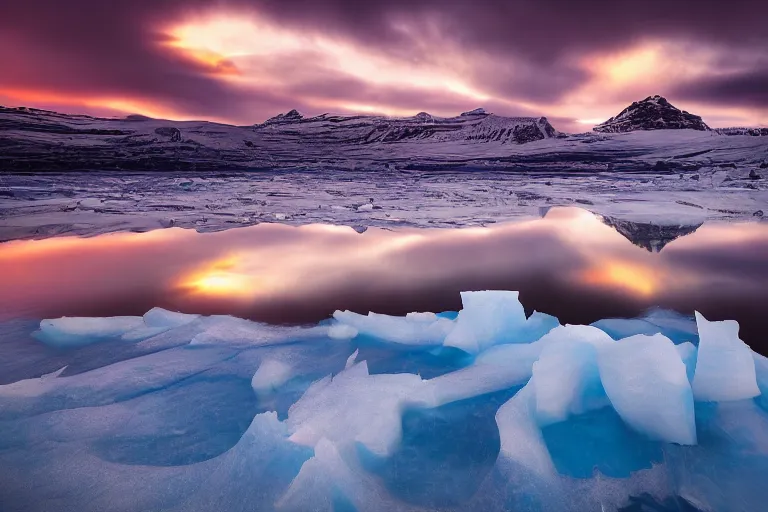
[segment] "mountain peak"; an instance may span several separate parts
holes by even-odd
[[[703,223],[701,222],[691,224],[675,225],[662,225],[646,222],[637,222],[615,218],[608,216],[603,216],[601,219],[603,223],[613,228],[619,233],[635,245],[643,248],[650,252],[656,253],[661,251],[667,244],[681,237],[694,233]]]
[[[638,102],[634,102],[617,115],[593,128],[597,132],[609,133],[626,132],[641,130],[680,129],[690,129],[702,131],[711,130],[700,117],[674,107],[667,99],[659,95],[652,95]]]
[[[461,113],[460,116],[464,116],[483,115],[488,115],[487,111],[483,108],[476,108],[476,109],[469,111]]]
[[[295,122],[299,121],[303,119],[303,115],[299,113],[296,109],[293,109],[288,112],[279,114],[265,121],[264,124],[286,123]]]

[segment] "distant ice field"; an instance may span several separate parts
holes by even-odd
[[[350,226],[358,230],[376,227],[395,229],[406,227],[458,227],[481,226],[523,218],[538,217],[554,206],[579,206],[595,213],[630,221],[651,222],[664,225],[697,224],[707,220],[732,220],[761,219],[768,211],[768,179],[749,179],[749,169],[727,167],[696,171],[662,172],[622,172],[593,170],[588,172],[542,171],[524,173],[487,170],[467,171],[335,171],[181,172],[122,173],[106,172],[20,175],[0,173],[0,241],[68,235],[91,236],[114,231],[146,231],[170,227],[191,228],[205,233],[268,222],[296,225],[319,223]]]

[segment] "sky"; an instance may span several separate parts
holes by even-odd
[[[680,108],[702,116],[711,127],[768,125],[768,3],[751,0],[580,0],[217,0],[25,0],[0,3],[0,104],[109,116],[135,113],[172,119],[206,119],[236,124],[253,124],[294,108],[306,115],[325,113],[374,113],[392,116],[414,115],[422,110],[443,117],[480,107],[497,114],[545,116],[561,131],[584,131],[618,113],[631,102],[659,93]]]

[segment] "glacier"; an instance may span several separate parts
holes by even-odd
[[[66,511],[137,510],[381,511],[487,510],[760,511],[768,496],[763,480],[768,468],[768,360],[740,340],[736,321],[710,322],[697,312],[652,311],[640,318],[601,320],[589,326],[564,324],[543,312],[526,313],[517,291],[463,291],[460,312],[416,312],[401,316],[341,311],[314,326],[271,325],[223,315],[193,315],[153,308],[143,316],[45,319],[28,326],[27,343],[36,344],[51,357],[26,361],[3,352],[0,371],[25,377],[0,385],[0,501],[3,511],[58,510]],[[19,327],[0,322],[0,352]]]

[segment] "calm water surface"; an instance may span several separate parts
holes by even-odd
[[[169,229],[140,234],[123,233],[87,238],[56,238],[37,241],[19,241],[0,244],[0,321],[68,316],[140,315],[155,306],[192,313],[229,314],[272,323],[309,323],[328,318],[335,309],[401,314],[413,311],[460,310],[459,291],[477,289],[519,289],[524,306],[558,316],[563,323],[587,323],[606,317],[633,317],[654,306],[670,308],[690,315],[696,309],[712,320],[733,319],[740,321],[742,338],[760,353],[768,353],[768,227],[767,223],[705,224],[693,233],[676,239],[654,254],[634,244],[592,214],[578,209],[555,209],[545,217],[483,228],[397,230],[370,229],[361,234],[347,227],[312,225],[300,227],[270,224],[203,234],[191,230]]]

